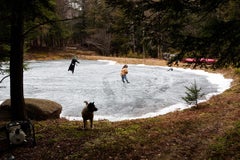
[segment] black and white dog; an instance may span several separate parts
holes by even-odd
[[[83,124],[83,129],[84,129],[86,128],[87,120],[90,120],[90,126],[92,129],[93,125],[93,119],[94,115],[93,112],[98,110],[95,106],[94,102],[87,103],[89,102],[85,101],[83,102],[87,105],[83,108],[82,112]]]

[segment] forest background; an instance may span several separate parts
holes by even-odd
[[[233,65],[239,67],[239,29],[240,5],[238,0],[214,0],[210,2],[203,0],[175,0],[171,1],[159,0],[153,0],[149,1],[139,0],[122,1],[100,0],[46,0],[42,2],[34,1],[30,3],[22,3],[26,9],[23,13],[24,15],[23,37],[24,35],[24,47],[25,51],[54,50],[62,50],[71,47],[81,50],[92,50],[101,55],[108,56],[122,56],[143,58],[145,57],[162,58],[164,52],[177,54],[181,52],[180,59],[184,56],[217,58],[220,65]],[[1,0],[3,7],[0,13],[1,20],[0,25],[1,32],[0,35],[0,58],[6,57],[10,49],[11,3],[3,0]]]

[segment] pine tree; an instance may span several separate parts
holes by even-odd
[[[201,91],[202,89],[197,87],[196,81],[193,82],[195,83],[192,83],[190,87],[185,86],[185,87],[187,91],[185,92],[186,94],[186,96],[181,98],[186,102],[186,103],[190,105],[193,104],[197,107],[198,107],[198,99],[204,96],[204,93],[201,93]]]

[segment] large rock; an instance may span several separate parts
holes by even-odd
[[[28,117],[29,118],[33,120],[40,120],[53,119],[60,118],[61,110],[62,112],[62,106],[56,102],[44,99],[40,99],[26,98],[25,101],[26,106],[25,107],[26,113]],[[5,100],[0,106],[0,119],[4,120],[8,120],[11,119],[11,111],[10,106],[11,106],[9,98],[8,100]]]

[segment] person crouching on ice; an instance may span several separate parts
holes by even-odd
[[[128,84],[129,82],[127,78],[128,70],[128,65],[124,65],[121,70],[121,74],[122,82],[125,83],[125,80]]]

